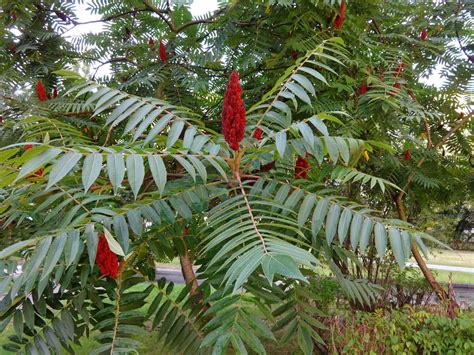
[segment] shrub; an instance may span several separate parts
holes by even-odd
[[[392,275],[391,285],[387,286],[390,288],[390,299],[389,301],[392,307],[400,308],[406,305],[426,305],[433,294],[433,292],[429,284],[423,276],[419,269],[407,267],[402,270],[397,267],[395,272]]]
[[[461,312],[456,318],[450,319],[446,314],[439,314],[427,308],[416,308],[407,307],[403,309],[390,312],[379,310],[373,313],[357,312],[351,315],[347,313],[334,317],[330,329],[327,341],[330,353],[371,353],[404,354],[432,353],[445,354],[468,354],[474,352],[474,315],[467,311]]]

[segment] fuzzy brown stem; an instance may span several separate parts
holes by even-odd
[[[184,237],[188,235],[188,229],[184,227],[183,234],[181,237],[181,239],[184,245],[185,250],[185,254],[179,256],[181,266],[182,274],[186,284],[191,284],[190,294],[194,296],[196,294],[198,286],[197,278],[194,271],[192,262],[191,257],[186,244]]]
[[[194,271],[192,262],[190,256],[188,252],[184,255],[179,256],[182,272],[184,279],[186,283],[187,284],[191,283],[192,285],[190,291],[191,295],[195,295],[198,285],[197,279]]]

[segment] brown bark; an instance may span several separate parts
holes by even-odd
[[[416,261],[425,278],[429,283],[431,287],[438,297],[443,301],[447,299],[447,295],[445,291],[436,280],[426,264],[417,247],[415,240],[412,240],[411,250]],[[407,217],[404,208],[402,199],[403,195],[399,194],[395,197],[395,202],[397,209],[399,217],[402,220],[407,221]]]
[[[186,254],[183,256],[179,256],[182,272],[184,279],[186,284],[192,284],[190,291],[191,294],[194,295],[196,294],[196,290],[198,286],[198,284],[196,276],[193,267],[193,265],[189,254],[186,250]]]
[[[181,237],[185,250],[185,254],[179,256],[182,274],[186,284],[192,284],[189,292],[191,296],[195,297],[194,301],[196,305],[202,303],[203,296],[202,292],[197,290],[198,286],[199,286],[195,272],[194,272],[192,260],[184,238],[188,235],[188,228],[184,228],[183,233]],[[207,308],[207,306],[204,307]]]
[[[413,255],[425,278],[428,282],[435,293],[436,293],[440,300],[444,301],[448,298],[446,292],[437,281],[427,266],[424,260],[417,247],[415,240],[412,240],[412,244],[411,249]]]
[[[185,250],[185,254],[179,256],[182,272],[182,274],[186,284],[192,284],[190,292],[194,295],[198,286],[197,279],[194,271],[192,262],[190,254],[186,244],[185,237],[188,235],[189,231],[187,227],[183,228],[183,233],[180,238],[183,244]]]

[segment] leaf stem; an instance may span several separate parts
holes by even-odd
[[[248,198],[242,183],[239,171],[238,170],[235,172],[237,181],[238,181],[240,190],[245,201],[248,212],[252,222],[252,224],[257,234],[261,241],[263,250],[266,254],[270,254],[269,253],[267,249],[265,240],[259,230],[249,202]]]

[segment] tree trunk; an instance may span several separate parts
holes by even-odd
[[[188,228],[184,228],[183,233],[181,237],[185,250],[185,254],[179,256],[182,274],[186,284],[192,284],[189,292],[191,296],[195,296],[194,300],[195,304],[201,304],[203,297],[202,292],[198,291],[197,289],[199,285],[198,284],[197,278],[193,268],[192,260],[184,238],[188,235]]]
[[[412,240],[411,250],[417,263],[425,278],[428,282],[433,290],[439,298],[439,299],[443,301],[447,300],[447,295],[445,291],[436,280],[426,264],[417,247],[415,240]],[[399,193],[396,196],[394,200],[396,205],[398,214],[400,219],[407,222],[407,216],[403,204],[403,195]]]
[[[198,286],[198,284],[196,276],[193,267],[193,265],[189,254],[186,250],[186,254],[183,256],[179,256],[181,266],[182,274],[184,278],[186,284],[192,284],[190,291],[191,294],[194,295],[196,294],[196,290]]]

